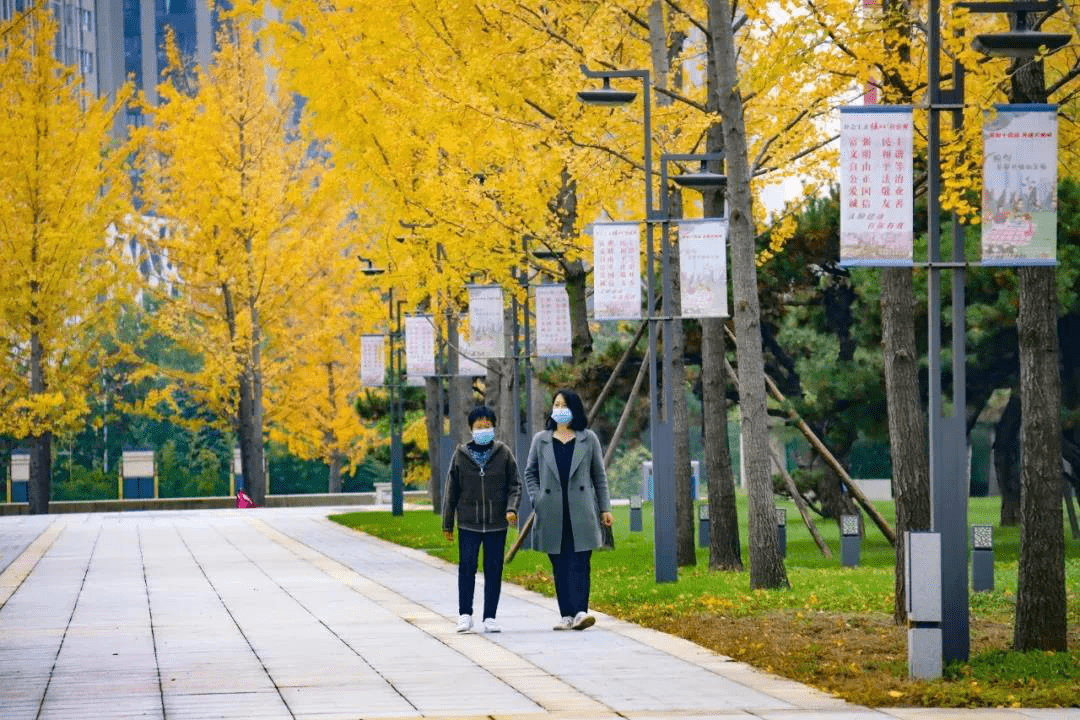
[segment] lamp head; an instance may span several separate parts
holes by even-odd
[[[577,93],[579,100],[587,104],[606,106],[618,106],[628,104],[636,98],[636,91],[624,91],[611,88],[609,78],[605,77],[603,81],[603,87],[599,89],[582,90]]]
[[[1041,32],[1032,30],[1021,29],[997,33],[990,33],[977,35],[972,44],[973,48],[987,55],[994,57],[1008,57],[1025,58],[1032,57],[1038,53],[1041,47],[1046,47],[1048,51],[1054,51],[1068,44],[1071,38],[1070,34]]]
[[[711,190],[717,190],[725,188],[727,183],[726,175],[702,170],[704,171],[693,173],[685,173],[677,175],[673,177],[674,182],[680,186],[700,191]]]

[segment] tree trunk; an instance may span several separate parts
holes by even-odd
[[[497,416],[496,437],[507,445],[516,456],[518,422],[514,415],[514,394],[516,390],[514,367],[514,339],[512,330],[514,326],[513,307],[508,305],[504,310],[504,326],[506,330],[504,344],[504,358],[497,360],[489,361],[489,367],[497,372],[489,371],[485,399],[485,403],[495,411]]]
[[[736,489],[729,444],[728,425],[726,337],[723,318],[702,318],[701,322],[702,340],[702,414],[705,475],[707,480],[710,526],[710,545],[709,568],[716,570],[743,571],[736,499]],[[706,218],[725,216],[725,195],[722,189],[709,189],[702,192],[703,213]],[[723,152],[723,124],[715,121],[706,132],[706,150],[709,154]],[[710,72],[706,74],[707,88],[707,106],[710,112],[719,112],[716,73]],[[706,170],[723,174],[725,169],[722,162],[710,161]],[[714,67],[714,44],[708,44],[708,65]],[[730,380],[737,381],[733,374]]]
[[[472,390],[473,381],[471,377],[464,377],[457,375],[459,368],[459,356],[456,344],[452,344],[450,350],[450,366],[448,384],[448,411],[450,426],[450,435],[453,442],[457,444],[468,442],[470,429],[467,423],[467,416],[473,405]],[[459,338],[457,319],[452,317],[449,326],[449,337],[453,339],[453,343],[457,343]]]
[[[425,380],[425,424],[428,442],[429,480],[429,494],[435,514],[441,512],[443,479],[440,470],[440,447],[444,421],[442,394],[442,382],[440,378],[428,376]]]
[[[330,454],[329,470],[328,477],[328,493],[333,494],[342,492],[342,471],[344,458],[341,452],[334,450]]]
[[[577,364],[583,362],[592,354],[593,342],[590,330],[587,303],[587,274],[583,264],[580,260],[564,263],[566,287],[570,309],[571,323],[573,363]]]
[[[1018,318],[1022,417],[1021,490],[1021,538],[1013,648],[1019,651],[1038,650],[1065,651],[1067,642],[1065,569],[1064,564],[1064,531],[1062,518],[1061,403],[1057,321],[1056,273],[1054,267],[1021,267],[1020,272],[1020,309]]]
[[[337,447],[337,437],[332,427],[324,433],[324,441],[328,448],[330,455],[328,478],[328,494],[341,493],[342,489],[341,471],[343,463],[342,453]],[[327,374],[328,402],[330,409],[330,418],[337,418],[336,385],[332,361],[325,364]]]
[[[1020,522],[1020,500],[1021,492],[1018,459],[1021,407],[1020,392],[1014,388],[1003,412],[995,427],[993,447],[993,458],[995,474],[1001,495],[1001,502],[999,524],[1003,527],[1017,526]]]
[[[905,531],[924,531],[930,529],[931,521],[927,440],[924,409],[921,401],[913,310],[915,304],[912,273],[909,268],[883,268],[882,273],[881,303],[883,348],[890,447],[893,471],[893,491],[896,513],[895,533],[901,540]],[[896,563],[895,570],[894,620],[898,625],[906,622],[904,541],[895,542]]]
[[[778,543],[768,451],[768,425],[756,266],[749,163],[741,96],[737,88],[736,59],[731,8],[728,0],[710,0],[708,24],[714,49],[714,61],[712,71],[716,73],[719,106],[723,121],[724,146],[728,171],[727,197],[730,214],[731,269],[736,331],[740,402],[743,419],[743,441],[747,483],[749,490],[750,585],[752,589],[788,587],[789,583]]]
[[[839,475],[831,465],[825,463],[823,467],[823,476],[817,487],[817,493],[821,500],[822,512],[824,516],[835,520],[839,527],[841,515],[860,515],[860,536],[863,529],[861,521],[861,515],[858,507],[850,495],[842,492],[841,489],[844,484]]]
[[[710,530],[709,568],[716,570],[743,571],[741,556],[735,484],[729,447],[725,373],[726,345],[723,318],[703,318],[702,323],[702,378],[704,458],[707,478]]]
[[[30,461],[28,489],[29,514],[48,514],[51,492],[51,432],[45,431],[30,436]],[[30,319],[31,325],[30,392],[32,396],[43,394],[46,390],[44,370],[45,360],[45,352],[36,328],[39,321],[36,315]]]
[[[695,529],[695,499],[692,494],[689,436],[689,412],[685,384],[685,337],[680,318],[666,323],[665,327],[671,329],[672,376],[664,379],[665,383],[670,383],[672,407],[667,409],[671,415],[674,440],[673,462],[676,493],[676,560],[678,567],[696,566]],[[677,318],[681,317],[680,270],[677,245],[669,245],[670,298],[664,297],[664,314]],[[676,192],[672,207],[677,217],[682,215],[680,194]]]
[[[254,372],[249,368],[242,371],[240,378],[240,393],[238,431],[245,491],[257,505],[265,505],[268,490],[265,469],[265,458],[262,437],[262,419],[261,384],[257,382]]]

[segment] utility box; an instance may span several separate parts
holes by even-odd
[[[905,601],[908,618],[908,652],[909,676],[919,679],[931,679],[940,677],[942,673],[942,638],[941,537],[939,532],[909,532],[904,534],[905,550]]]
[[[20,451],[16,450],[11,453],[9,472],[8,494],[8,501],[14,503],[28,503],[28,493],[30,477],[30,455],[28,451]]]
[[[157,487],[154,454],[153,450],[135,449],[137,450],[124,450],[122,455],[121,482],[121,499],[144,499],[157,497]]]

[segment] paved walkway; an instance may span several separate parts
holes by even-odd
[[[774,677],[676,638],[598,614],[598,626],[584,632],[553,633],[554,601],[504,583],[499,634],[455,634],[456,568],[419,552],[401,548],[327,522],[328,508],[267,508],[0,518],[0,719],[9,720],[48,718],[266,718],[327,720],[369,718],[614,719],[909,720],[1080,720],[1080,710],[874,710],[853,706],[796,683]]]

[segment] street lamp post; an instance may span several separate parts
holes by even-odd
[[[390,377],[389,388],[390,410],[391,452],[391,501],[392,515],[399,516],[403,514],[403,474],[404,458],[402,437],[404,420],[403,397],[406,385],[401,352],[403,341],[401,314],[401,307],[406,301],[399,299],[395,305],[392,288],[389,293],[390,321],[395,322],[394,329],[390,334]]]
[[[399,516],[403,514],[403,451],[401,434],[403,425],[401,397],[403,390],[404,380],[400,377],[402,368],[401,358],[397,353],[397,341],[401,336],[401,306],[405,301],[399,300],[395,308],[393,288],[388,289],[388,315],[389,359],[389,381],[387,385],[389,400],[389,416],[391,447],[391,503],[392,515]],[[367,265],[361,270],[365,275],[372,276],[386,273],[385,269],[375,267],[370,259],[357,256],[359,260]]]
[[[657,367],[658,319],[653,314],[656,293],[654,223],[662,221],[662,214],[654,206],[652,184],[652,145],[651,138],[650,75],[648,70],[592,71],[582,64],[581,69],[586,78],[603,79],[603,88],[579,91],[578,96],[581,101],[590,104],[613,106],[628,104],[637,96],[635,92],[618,90],[610,87],[610,80],[620,78],[638,78],[642,83],[644,140],[643,159],[645,182],[647,289],[647,312],[649,343],[648,361],[649,365],[650,443],[654,484],[654,561],[656,582],[675,582],[678,578],[674,537],[676,530],[674,477],[673,472],[673,431],[670,411],[665,419],[661,414],[661,407],[667,408],[660,393],[661,381],[668,382]],[[670,347],[669,333],[665,333],[665,349]],[[671,353],[665,351],[665,365]]]
[[[929,97],[927,137],[928,293],[929,462],[928,466],[931,500],[931,529],[940,535],[941,558],[940,571],[942,606],[942,656],[945,662],[968,659],[970,646],[966,533],[968,498],[966,482],[966,370],[964,322],[965,274],[963,233],[954,213],[952,220],[952,262],[944,261],[941,256],[940,195],[941,186],[940,113],[951,112],[953,126],[958,128],[962,120],[964,74],[960,62],[953,62],[953,88],[943,89],[939,60],[941,43],[938,0],[929,0],[928,69]],[[942,270],[952,270],[952,410],[946,416],[942,393],[941,341]]]
[[[929,472],[932,511],[931,530],[940,534],[942,616],[942,661],[967,661],[970,649],[967,543],[966,382],[965,316],[965,262],[963,230],[954,212],[952,219],[952,261],[941,259],[940,228],[940,112],[951,112],[953,126],[958,128],[963,119],[964,69],[958,60],[952,63],[953,87],[943,90],[939,61],[941,48],[940,25],[940,0],[930,0],[928,10],[928,74],[929,96],[927,142],[928,266]],[[1052,12],[1058,8],[1057,2],[970,2],[957,4],[977,13],[1011,12],[1014,26],[1010,32],[978,35],[973,46],[986,54],[1019,57],[1031,57],[1042,47],[1057,49],[1069,41],[1069,35],[1037,32],[1026,27],[1027,12]],[[946,416],[942,394],[941,337],[942,270],[952,270],[952,411]]]
[[[530,257],[547,260],[561,258],[564,253],[557,251],[535,251],[530,253],[528,235],[522,237],[522,250],[525,263],[520,269],[514,269],[514,276],[524,293],[524,303],[520,303],[515,295],[512,301],[513,362],[515,384],[512,402],[516,448],[516,457],[519,467],[523,470],[527,462],[532,437],[534,433],[532,385],[533,379],[531,321],[532,314],[529,307],[529,291],[531,287],[528,261]],[[518,514],[519,529],[524,525],[532,511],[531,499],[524,492]],[[521,387],[524,387],[524,408],[522,408]]]
[[[514,417],[513,430],[515,434],[516,458],[519,469],[523,472],[527,462],[533,430],[532,377],[530,325],[528,298],[529,281],[527,260],[529,251],[528,236],[522,236],[522,250],[526,262],[521,269],[515,269],[514,274],[525,294],[525,302],[520,304],[516,294],[512,300],[513,360],[515,385],[513,395],[513,413]],[[518,530],[522,528],[533,509],[532,503],[528,493],[522,493],[518,515]],[[522,406],[521,382],[524,387],[524,409]],[[519,329],[524,332],[519,342]],[[521,319],[519,326],[519,311]],[[531,537],[526,541],[531,543]]]
[[[662,294],[663,344],[663,405],[665,418],[671,433],[671,442],[669,446],[670,459],[668,465],[671,469],[670,492],[664,494],[663,502],[672,504],[664,514],[672,519],[671,531],[665,541],[671,545],[670,553],[677,556],[677,492],[674,471],[674,430],[673,421],[675,383],[672,340],[674,336],[674,322],[681,322],[682,317],[675,317],[673,312],[674,290],[672,252],[670,240],[671,206],[668,188],[668,163],[700,161],[702,169],[696,173],[683,172],[673,177],[674,182],[682,187],[702,192],[725,187],[727,179],[724,175],[707,171],[706,164],[711,161],[722,162],[724,157],[723,153],[688,154],[664,154],[660,157],[661,219],[663,223],[661,256]],[[658,493],[656,504],[658,515],[661,501]]]

